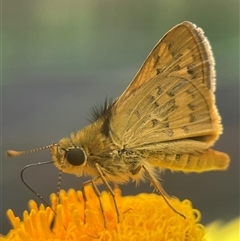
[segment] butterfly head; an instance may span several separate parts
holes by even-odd
[[[84,168],[86,166],[87,160],[87,155],[83,147],[80,147],[72,144],[68,138],[63,138],[63,139],[59,141],[59,143],[49,145],[31,150],[26,151],[22,151],[8,150],[6,154],[10,157],[14,157],[22,155],[29,154],[34,152],[41,151],[46,149],[50,149],[50,151],[54,165],[63,172],[68,173],[74,174],[78,176],[81,176]]]
[[[85,151],[83,147],[76,146],[72,144],[69,143],[68,138],[64,138],[57,144],[52,145],[50,149],[51,155],[54,163],[57,168],[66,173],[69,173],[74,174],[81,177],[83,169],[87,162],[87,156]]]

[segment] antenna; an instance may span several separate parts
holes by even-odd
[[[58,145],[56,144],[50,144],[52,145],[48,145],[43,147],[30,150],[24,151],[23,151],[7,150],[6,154],[8,155],[6,156],[13,157],[14,157],[27,154],[33,153],[39,151],[40,151],[51,148],[52,147],[55,145]]]
[[[49,164],[54,162],[52,161],[48,161],[46,162],[41,162],[27,165],[22,169],[21,174],[21,179],[25,186],[32,192],[47,206],[53,211],[54,215],[54,216],[50,224],[50,228],[52,231],[55,221],[56,212],[44,199],[44,198],[31,187],[27,184],[24,178],[24,171],[28,168],[35,166],[44,165]],[[51,148],[51,147],[59,145],[57,144],[51,143],[53,144],[42,147],[30,150],[23,151],[7,150],[6,155],[9,157],[16,157],[21,155],[30,154],[35,152],[40,151]],[[61,179],[61,173],[59,176],[57,192],[59,193],[57,193],[58,203],[59,201],[59,195]]]

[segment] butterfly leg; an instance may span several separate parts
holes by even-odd
[[[145,171],[146,174],[149,179],[149,180],[154,187],[156,191],[158,191],[162,196],[164,200],[167,204],[173,211],[181,216],[185,219],[186,217],[175,209],[169,202],[166,197],[170,197],[168,195],[161,186],[155,178],[151,175],[147,168],[143,165],[142,166],[142,167]]]
[[[99,189],[98,189],[96,184],[95,181],[101,177],[99,176],[97,177],[95,177],[83,183],[82,189],[84,204],[84,223],[86,223],[86,205],[87,199],[85,191],[85,186],[90,185],[91,185],[99,201],[100,209],[103,216],[104,224],[105,229],[106,227],[106,219],[103,208],[102,202],[100,197],[100,193]]]
[[[116,211],[118,224],[120,221],[120,216],[119,211],[116,200],[114,191],[113,190],[109,184],[104,176],[104,174],[102,170],[101,171],[101,166],[97,163],[95,163],[95,165],[97,169],[102,180],[108,189],[108,190],[110,193],[113,199],[115,209]]]
[[[108,189],[110,193],[113,198],[115,210],[116,210],[118,223],[120,222],[120,217],[118,208],[115,197],[115,194],[111,187],[104,176],[103,171],[102,173],[101,166],[97,163],[95,163],[95,165],[99,173],[99,176],[94,177],[91,179],[83,183],[82,189],[84,204],[84,223],[86,223],[86,205],[87,199],[85,191],[85,186],[90,185],[92,186],[95,193],[98,198],[101,212],[103,216],[104,224],[105,229],[106,227],[106,218],[103,207],[102,202],[100,196],[100,192],[97,186],[96,181],[97,179],[101,179]]]

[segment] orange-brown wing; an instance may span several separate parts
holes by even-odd
[[[152,78],[158,75],[166,75],[179,72],[181,76],[183,73],[185,76],[194,75],[196,78],[204,83],[208,89],[214,92],[215,88],[215,78],[214,61],[210,46],[208,41],[204,35],[202,29],[189,22],[184,22],[174,27],[161,39],[159,41],[150,53],[132,81],[127,88],[119,98],[117,106],[134,91],[136,91],[141,85],[146,83]],[[180,68],[179,71],[175,68]]]
[[[177,146],[180,152],[194,151],[195,148],[202,150],[207,148],[212,145],[221,133],[222,128],[217,110],[213,93],[215,89],[214,63],[210,46],[201,29],[188,22],[184,22],[171,29],[157,44],[149,55],[132,82],[114,104],[110,121],[110,134],[114,142],[121,146],[126,146],[130,148],[153,148],[161,149],[166,144],[171,152],[171,146],[175,146],[173,141],[189,138],[196,140],[197,147],[188,146],[186,145],[184,151],[181,145]]]

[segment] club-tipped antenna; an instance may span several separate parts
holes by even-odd
[[[14,157],[27,154],[33,153],[39,151],[40,151],[51,148],[53,146],[58,144],[50,144],[52,145],[48,145],[43,147],[30,150],[24,151],[23,151],[7,150],[6,154],[8,155],[6,156],[13,157]]]
[[[54,215],[53,219],[51,221],[50,225],[50,229],[53,230],[56,218],[56,211],[45,201],[43,197],[27,184],[24,178],[24,171],[28,168],[35,166],[49,164],[54,162],[52,161],[49,161],[45,162],[41,162],[27,165],[22,169],[21,174],[21,179],[25,186],[33,193],[47,206],[53,211]],[[10,157],[16,157],[21,155],[30,154],[35,152],[40,151],[51,148],[54,146],[58,146],[58,144],[51,143],[53,144],[42,147],[30,150],[22,151],[11,150],[7,150],[6,155]],[[59,203],[59,198],[61,179],[62,171],[60,171],[59,178],[58,177],[57,196],[57,203]]]

